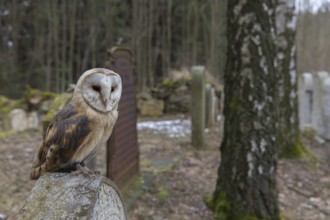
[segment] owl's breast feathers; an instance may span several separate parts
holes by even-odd
[[[82,145],[87,142],[88,137],[91,133],[90,124],[90,120],[87,115],[74,108],[72,104],[69,104],[56,114],[52,120],[46,132],[45,138],[33,163],[30,175],[30,179],[38,179],[42,173],[56,171],[64,168],[75,162],[73,159],[75,154]]]

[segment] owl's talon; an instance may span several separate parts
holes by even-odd
[[[77,164],[77,168],[76,170],[71,172],[73,175],[77,175],[82,174],[86,177],[90,178],[92,176],[100,175],[100,171],[98,171],[90,170],[88,167],[84,166],[80,165],[82,164]]]

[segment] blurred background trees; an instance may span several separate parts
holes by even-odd
[[[157,0],[153,1],[145,0],[113,0],[87,1],[83,0],[61,1],[16,0],[12,1],[0,1],[0,29],[1,33],[0,54],[0,93],[14,97],[20,96],[26,85],[45,90],[59,92],[65,91],[69,83],[74,83],[82,72],[89,68],[104,66],[106,58],[106,50],[115,45],[119,38],[133,49],[137,66],[137,80],[139,89],[153,86],[167,76],[170,70],[174,68],[190,67],[196,64],[208,65],[216,78],[220,77],[219,69],[223,69],[224,64],[219,64],[218,59],[225,47],[219,33],[224,33],[223,27],[225,16],[225,5],[216,0],[184,0],[180,1],[166,0]]]
[[[167,77],[171,69],[189,68],[195,64],[206,65],[211,74],[221,81],[224,68],[224,56],[226,52],[226,40],[225,35],[226,25],[226,1],[210,0],[182,0],[178,1],[168,0],[108,0],[91,1],[83,0],[60,1],[22,0],[6,1],[0,1],[0,93],[13,97],[17,97],[21,95],[27,85],[44,90],[59,92],[64,91],[70,83],[75,83],[79,75],[86,69],[98,66],[104,66],[106,58],[106,50],[115,45],[119,38],[133,49],[135,57],[138,89],[153,86]],[[330,63],[326,61],[330,50],[328,42],[330,31],[330,5],[325,2],[318,12],[313,7],[313,0],[300,0],[299,5],[300,10],[298,15],[297,30],[297,63],[298,73],[305,71],[330,70]]]

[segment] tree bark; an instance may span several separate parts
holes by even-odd
[[[228,30],[227,34],[228,44],[228,56],[224,78],[225,96],[224,114],[225,118],[224,131],[224,139],[220,149],[221,153],[221,162],[218,172],[218,178],[215,192],[209,205],[214,210],[216,219],[241,219],[251,217],[258,219],[279,219],[279,214],[276,185],[276,168],[277,164],[276,149],[276,129],[277,115],[276,111],[277,105],[277,81],[275,33],[275,2],[271,0],[246,1],[242,0],[230,0],[228,4]]]
[[[60,173],[47,173],[38,180],[27,199],[25,204],[18,214],[18,219],[22,220],[29,219],[41,220],[48,219],[115,219],[122,220],[127,219],[126,211],[123,202],[123,200],[118,189],[114,183],[105,177],[97,176],[89,178],[79,175]]]
[[[278,138],[277,136],[278,143],[278,147],[279,156],[284,157],[301,157],[304,153],[304,149],[301,142],[300,136],[298,116],[297,76],[296,69],[296,52],[295,39],[296,27],[295,0],[278,0],[276,12],[277,38],[277,55],[278,61],[279,83],[279,117]]]

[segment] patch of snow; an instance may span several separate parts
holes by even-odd
[[[9,41],[8,40],[7,45],[9,48],[13,47],[14,44],[13,41]]]
[[[137,128],[138,130],[149,129],[153,131],[153,132],[157,134],[164,133],[169,135],[169,137],[183,137],[187,136],[191,134],[191,121],[189,120],[185,120],[178,119],[174,120],[155,121],[151,121],[141,122],[137,123]]]
[[[6,219],[7,216],[5,214],[1,213],[0,214],[0,219]]]

